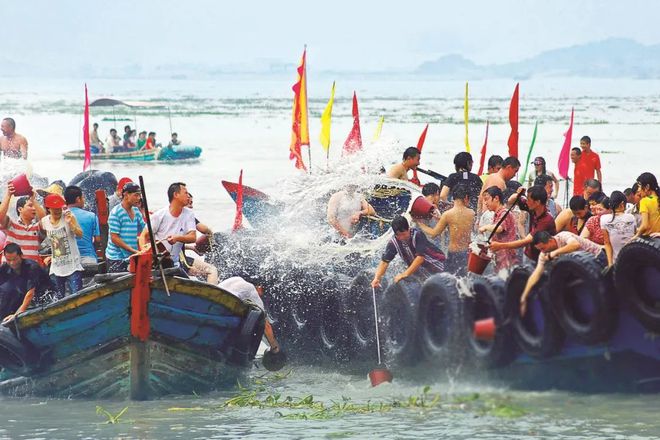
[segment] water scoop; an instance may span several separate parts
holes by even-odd
[[[265,368],[269,371],[278,371],[282,369],[286,365],[287,361],[287,357],[285,352],[281,350],[277,352],[270,351],[272,349],[267,349],[264,353],[262,359],[262,363]]]
[[[14,196],[19,197],[21,196],[32,195],[33,189],[26,175],[27,174],[20,174],[10,181],[14,189]]]
[[[379,335],[377,306],[375,288],[372,287],[372,291],[374,310],[376,338],[377,352],[378,365],[369,372],[369,377],[372,387],[375,387],[385,382],[390,382],[394,379],[392,373],[382,364],[381,355],[381,351]]]
[[[489,318],[485,319],[479,320],[474,323],[473,336],[476,340],[491,341],[494,339],[496,331],[496,327],[494,318]]]

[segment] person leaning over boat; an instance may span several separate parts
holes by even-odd
[[[381,280],[391,262],[398,254],[408,266],[404,272],[397,274],[394,278],[395,283],[416,273],[426,277],[434,273],[443,272],[445,268],[444,262],[446,258],[442,251],[430,242],[422,232],[415,228],[410,228],[407,219],[402,216],[396,216],[392,221],[391,225],[394,235],[389,241],[383,254],[371,284],[374,289],[381,286]]]
[[[439,221],[432,229],[422,223],[417,226],[431,239],[438,237],[446,228],[449,232],[449,242],[445,265],[446,271],[453,274],[460,275],[465,275],[467,264],[468,252],[475,215],[474,211],[468,207],[469,202],[468,187],[464,184],[459,184],[454,187],[452,192],[453,202],[453,207],[442,214]]]
[[[109,272],[124,272],[128,270],[129,260],[130,256],[139,252],[138,243],[138,236],[145,227],[145,223],[138,207],[141,203],[141,195],[140,186],[132,182],[128,182],[123,186],[122,193],[122,202],[111,210],[108,219],[109,233],[110,235],[106,249],[106,256]]]
[[[81,264],[84,266],[95,267],[98,261],[95,248],[95,244],[100,243],[100,229],[97,216],[92,212],[83,209],[85,201],[83,193],[80,187],[76,186],[67,186],[64,191],[64,198],[70,210],[75,217],[82,231],[82,236],[76,238],[77,243],[81,258]]]
[[[19,198],[16,203],[16,211],[19,217],[15,220],[8,215],[8,211],[14,191],[13,185],[8,183],[4,198],[0,206],[0,226],[6,230],[7,238],[7,243],[15,243],[21,247],[24,254],[24,258],[32,260],[42,265],[41,257],[39,255],[39,249],[42,238],[40,225],[40,221],[46,214],[45,209],[37,202],[34,191],[31,196],[24,196]]]
[[[184,250],[190,250],[197,253],[197,250],[194,244],[187,244],[184,249],[182,249],[180,257],[181,264],[188,274],[198,277],[202,276],[205,277],[207,282],[211,284],[218,284],[218,271],[216,267],[209,263],[199,256],[193,257],[186,254]],[[197,231],[205,235],[210,236],[213,234],[210,228],[206,225],[202,223],[195,217],[195,226]],[[193,195],[188,192],[189,200],[187,207],[193,211]]]
[[[188,192],[185,183],[181,182],[176,182],[169,185],[167,193],[170,206],[159,209],[151,215],[151,223],[154,236],[154,240],[161,242],[169,252],[175,265],[179,265],[181,253],[185,244],[190,243],[194,243],[196,239],[196,234],[195,217],[193,211],[187,207],[189,200]],[[144,248],[149,246],[149,230],[145,227],[140,237],[140,244]]]
[[[640,175],[637,179],[640,189],[641,198],[639,204],[640,209],[641,221],[636,237],[644,235],[649,235],[660,232],[660,210],[659,204],[660,188],[656,176],[648,171]]]
[[[0,139],[0,149],[2,152],[3,157],[15,159],[28,159],[28,140],[22,135],[15,132],[16,125],[15,120],[11,118],[4,118],[0,124],[0,129],[4,135]]]
[[[45,232],[50,243],[52,255],[45,259],[46,264],[50,264],[50,274],[56,289],[55,295],[57,299],[65,297],[67,283],[71,294],[75,293],[82,288],[82,268],[80,254],[76,241],[76,237],[81,237],[83,233],[75,217],[71,211],[62,211],[66,206],[66,200],[59,194],[49,194],[43,201],[50,214],[41,219],[41,227]]]
[[[407,176],[408,171],[416,169],[420,162],[421,158],[421,153],[416,147],[408,147],[403,154],[402,162],[394,165],[389,169],[386,175],[387,177],[405,181],[409,181],[408,174]]]
[[[480,177],[471,172],[473,161],[471,154],[466,152],[459,152],[454,158],[454,164],[456,172],[449,175],[444,181],[440,196],[440,200],[447,201],[454,187],[462,182],[467,186],[469,197],[469,208],[477,212],[479,197],[482,189],[483,183]]]
[[[366,200],[364,196],[358,192],[358,185],[354,184],[347,184],[345,188],[333,194],[328,201],[327,212],[327,221],[337,232],[341,236],[347,238],[352,238],[356,232],[356,228],[361,216],[375,215],[375,210]]]
[[[566,231],[560,232],[553,236],[546,231],[538,231],[533,236],[532,244],[538,251],[542,252],[538,259],[536,267],[528,279],[520,299],[520,312],[522,317],[526,313],[527,299],[532,289],[539,281],[544,270],[546,262],[552,260],[560,255],[580,251],[586,252],[592,254],[603,267],[607,266],[607,257],[603,248],[589,240]]]
[[[520,197],[518,204],[522,211],[530,212],[529,233],[524,238],[509,242],[505,242],[491,241],[490,248],[495,252],[505,249],[513,249],[525,247],[524,253],[526,257],[535,262],[538,260],[539,252],[532,244],[534,233],[541,231],[545,231],[552,235],[556,233],[555,221],[546,209],[547,195],[545,188],[538,186],[531,186],[527,192],[528,196],[526,200]],[[513,203],[517,194],[510,196],[508,203]],[[522,187],[517,190],[518,195],[525,190]]]
[[[36,261],[24,259],[20,246],[15,243],[8,243],[4,248],[5,263],[0,266],[0,319],[4,325],[13,320],[16,314],[24,312],[30,305],[35,297],[41,296],[51,285],[46,272]]]

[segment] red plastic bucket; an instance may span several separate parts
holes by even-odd
[[[419,196],[414,202],[410,210],[410,213],[413,218],[431,218],[434,208],[434,206],[427,200],[423,196]]]
[[[31,195],[33,191],[33,189],[26,175],[24,174],[20,174],[10,181],[14,188],[14,195],[18,197],[20,196]]]
[[[496,330],[495,322],[494,318],[488,318],[486,319],[479,320],[474,323],[473,335],[475,339],[487,341],[491,341],[494,339]]]
[[[385,368],[375,368],[369,372],[369,378],[371,382],[372,387],[375,387],[385,382],[391,382],[393,380],[393,376],[389,370]]]
[[[477,254],[470,252],[468,256],[468,271],[479,275],[483,273],[491,260],[490,258],[482,254]]]
[[[203,234],[198,237],[196,241],[195,248],[196,252],[200,254],[201,255],[209,251],[211,247],[211,244],[209,238],[206,234]]]

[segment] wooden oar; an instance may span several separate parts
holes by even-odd
[[[152,227],[148,205],[143,177],[140,174],[139,178],[145,214],[145,218],[149,234],[151,248],[154,259],[158,264],[165,289],[168,296],[170,296],[170,292],[167,283],[161,259],[157,252],[157,249]]]
[[[448,178],[447,177],[434,171],[430,170],[426,170],[419,167],[415,169],[420,172],[430,176],[436,179],[441,181],[441,182]]]
[[[497,230],[512,210],[516,205],[524,190],[518,193],[515,199],[502,218],[500,219],[491,232],[491,233],[487,240],[487,244],[489,244],[492,238],[495,234]]]

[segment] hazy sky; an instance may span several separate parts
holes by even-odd
[[[81,1],[25,1],[2,2],[0,36],[4,43],[0,58],[32,64],[142,64],[197,63],[209,66],[247,64],[270,59],[296,63],[304,44],[308,43],[310,68],[348,70],[384,70],[390,68],[410,70],[422,62],[452,53],[458,53],[477,62],[486,63],[514,61],[534,55],[544,50],[615,37],[631,38],[646,44],[660,44],[660,2],[631,0],[586,1],[574,0],[531,1],[499,0],[491,1],[365,1],[355,0],[309,1],[275,0],[267,1],[147,0]]]

